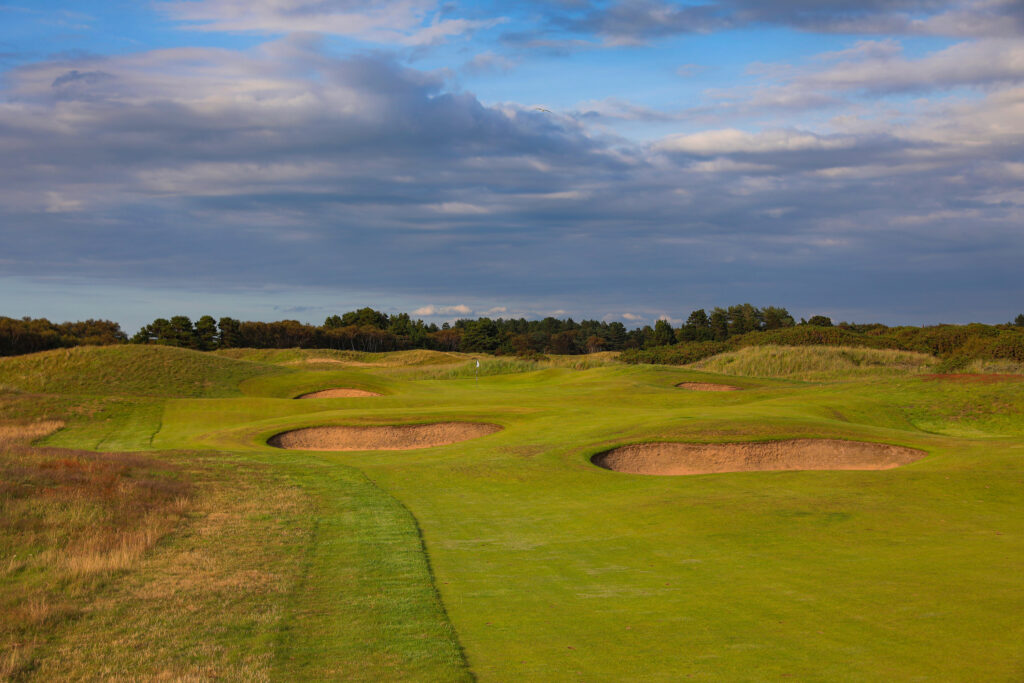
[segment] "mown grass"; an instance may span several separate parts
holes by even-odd
[[[938,364],[937,359],[926,354],[904,351],[850,347],[807,346],[801,347],[771,346],[755,346],[716,355],[689,365],[688,367],[708,372],[739,376],[784,378],[819,381],[856,379],[883,376],[893,376],[926,372]]]

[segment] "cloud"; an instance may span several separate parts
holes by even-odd
[[[468,306],[460,304],[459,305],[441,306],[431,304],[417,308],[413,311],[413,315],[430,317],[434,316],[459,315],[469,315],[472,311]]]
[[[308,37],[294,36],[246,50],[187,48],[41,62],[9,70],[0,99],[0,228],[6,277],[50,273],[129,284],[220,290],[366,292],[390,300],[468,301],[420,307],[416,315],[470,315],[500,302],[515,311],[571,311],[574,316],[626,309],[625,320],[650,321],[655,313],[675,315],[684,292],[688,309],[748,300],[752,290],[797,309],[793,299],[892,301],[894,307],[957,292],[984,292],[986,302],[1019,299],[1018,279],[1024,211],[1018,164],[1024,153],[1024,86],[994,78],[970,96],[872,103],[871,79],[833,78],[881,59],[934,75],[953,57],[908,59],[891,45],[860,44],[774,76],[779,87],[827,79],[839,93],[864,92],[862,105],[831,119],[807,119],[800,127],[720,123],[701,127],[695,118],[662,121],[679,129],[651,146],[608,135],[585,118],[543,113],[516,102],[487,105],[468,92],[452,91],[443,73],[408,67],[378,53],[337,59]],[[1011,55],[1012,48],[993,42],[978,54]]]
[[[614,119],[628,121],[659,121],[663,122],[677,120],[687,115],[661,111],[638,105],[616,97],[610,97],[599,100],[584,101],[576,105],[576,111],[574,115],[581,118],[606,119]]]
[[[960,43],[914,58],[905,58],[901,43],[888,39],[880,41],[859,41],[849,48],[815,55],[801,65],[757,64],[747,70],[757,78],[757,84],[705,91],[708,102],[672,114],[679,121],[693,121],[756,118],[762,128],[773,113],[789,119],[800,113],[831,109],[841,109],[853,113],[889,110],[890,114],[902,105],[893,105],[883,99],[888,96],[942,94],[964,87],[983,93],[1024,83],[1024,48],[1018,40],[988,39]]]
[[[667,0],[618,0],[611,2],[590,2],[572,3],[552,12],[551,25],[561,30],[576,34],[597,36],[607,45],[613,46],[641,44],[666,37],[716,32],[764,24],[784,26],[808,32],[860,35],[896,34],[977,37],[1014,37],[1024,34],[1024,13],[1018,0],[838,0],[826,3],[807,0],[781,0],[769,3],[758,0],[721,0],[696,4],[684,4]],[[524,36],[518,41],[526,45],[530,39]]]
[[[728,10],[713,4],[699,5],[683,5],[655,0],[624,0],[604,6],[593,7],[580,16],[568,17],[561,20],[563,28],[578,33],[596,34],[612,45],[640,44],[653,38],[690,33],[706,33],[716,30],[728,28],[734,22]]]
[[[741,153],[770,153],[815,150],[831,150],[854,147],[857,141],[852,138],[841,136],[823,136],[804,131],[786,130],[769,130],[752,133],[735,129],[706,130],[695,134],[671,136],[660,141],[654,148],[662,151],[686,153],[700,155],[711,155]]]
[[[158,3],[158,7],[174,19],[195,30],[253,33],[269,35],[309,32],[348,36],[372,42],[417,46],[442,42],[446,39],[500,23],[502,18],[472,20],[447,16],[447,12],[434,0],[294,0],[288,3],[277,0],[187,0]]]
[[[463,69],[466,73],[477,76],[498,73],[506,73],[512,70],[518,64],[515,60],[487,51],[476,55],[470,60],[464,64]]]
[[[794,86],[805,90],[858,90],[879,93],[926,91],[964,86],[984,86],[1001,83],[1014,83],[1024,80],[1024,45],[1018,40],[986,40],[957,44],[919,59],[904,59],[892,41],[859,43],[852,51],[831,55],[847,57],[843,61],[829,68],[800,75],[794,81]]]
[[[47,192],[45,210],[48,213],[61,213],[74,212],[82,210],[84,205],[81,200],[65,198],[60,192]]]
[[[443,214],[460,215],[483,215],[491,213],[491,209],[479,205],[463,202],[445,202],[438,204],[428,206],[433,210]]]

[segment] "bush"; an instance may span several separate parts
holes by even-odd
[[[643,350],[637,349],[627,349],[620,354],[619,360],[626,363],[635,364],[644,363],[648,364],[683,365],[695,362],[722,352],[727,349],[726,343],[713,341],[705,341],[703,342],[684,342],[671,346],[661,346]]]

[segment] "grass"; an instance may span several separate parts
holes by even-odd
[[[551,355],[533,359],[525,359],[512,356],[501,356],[497,357],[484,355],[470,356],[457,363],[449,363],[430,366],[402,366],[390,368],[382,373],[389,377],[406,380],[435,380],[472,379],[500,375],[525,373],[554,368],[584,370],[618,364],[617,353],[603,352],[586,355]],[[481,364],[477,367],[477,360]]]
[[[35,396],[8,396],[0,416],[0,552],[0,680],[45,680],[124,676],[147,678],[260,680],[303,679],[387,680],[399,677],[420,680],[468,679],[465,661],[434,588],[417,526],[405,508],[353,469],[335,465],[311,469],[306,458],[270,466],[224,453],[165,452],[156,458],[28,446],[65,424],[57,420],[27,422],[11,419],[34,411]],[[128,436],[109,433],[106,442],[131,441],[138,404],[121,402],[120,420],[104,421],[107,430],[128,432]],[[87,419],[68,431],[91,442],[97,432]],[[66,405],[48,408],[48,412],[73,411]]]
[[[10,420],[63,419],[67,426],[50,439],[69,445],[135,444],[155,474],[190,483],[187,507],[165,508],[175,525],[126,567],[81,576],[54,565],[68,583],[36,593],[26,571],[5,575],[7,620],[21,630],[15,643],[35,643],[17,670],[22,678],[71,677],[212,678],[259,680],[752,680],[1017,680],[1024,669],[1024,486],[1024,382],[963,382],[929,378],[927,361],[908,355],[845,355],[845,351],[821,358],[748,357],[746,377],[675,367],[617,365],[612,358],[586,369],[482,357],[494,371],[473,379],[465,362],[405,367],[388,355],[377,365],[255,374],[216,398],[115,396],[68,399],[17,393],[0,402]],[[587,458],[608,447],[644,440],[735,441],[802,437],[858,439],[922,448],[929,457],[903,468],[877,472],[755,472],[684,477],[625,475],[595,468]],[[412,451],[329,453],[284,452],[264,446],[267,436],[296,426],[436,421],[496,421],[504,431],[456,445]],[[380,388],[383,397],[292,401],[297,392],[340,385]],[[673,386],[683,381],[725,381],[744,390],[724,393],[685,392]],[[56,517],[57,529],[87,524]],[[38,553],[60,545],[51,539],[37,542]]]
[[[0,423],[0,556],[5,560],[0,566],[0,649],[9,656],[0,660],[0,678],[16,678],[35,669],[39,655],[56,631],[76,621],[94,605],[93,597],[111,574],[136,567],[143,556],[180,523],[190,508],[194,487],[176,468],[160,460],[129,455],[33,448],[27,444],[61,427],[63,422],[51,421],[28,423]]]
[[[884,376],[894,376],[927,372],[939,362],[930,355],[914,352],[853,347],[839,347],[811,346],[797,347],[768,345],[744,348],[736,351],[719,354],[692,364],[687,367],[714,373],[743,376],[787,378],[818,381],[855,379]]]
[[[384,353],[372,353],[346,350],[324,349],[225,349],[216,351],[216,355],[228,358],[271,364],[306,366],[343,365],[379,367],[388,367],[445,364],[466,360],[471,354],[444,352],[421,349]]]
[[[35,354],[0,358],[0,390],[81,395],[166,397],[171,396],[216,397],[238,395],[240,382],[255,376],[287,372],[282,368],[235,360],[189,350],[157,345],[126,345],[99,347],[78,347],[49,351]]]
[[[1024,362],[1020,362],[1009,360],[979,360],[971,360],[965,367],[963,372],[968,373],[993,374],[1015,374],[1024,375]]]

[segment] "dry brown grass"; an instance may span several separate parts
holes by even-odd
[[[57,420],[45,420],[36,422],[24,423],[0,424],[0,448],[18,445],[26,445],[38,439],[53,433],[64,426],[64,422]]]
[[[0,652],[0,680],[18,678],[36,666],[38,652],[56,632],[88,610],[107,577],[136,568],[157,543],[181,523],[191,506],[195,488],[178,466],[135,455],[31,447],[32,442],[64,426],[60,420],[0,423],[0,578]]]
[[[130,671],[132,680],[198,681],[216,679],[259,681],[272,680],[275,640],[285,600],[295,588],[301,566],[311,508],[302,491],[250,466],[196,463],[196,454],[188,456],[199,491],[190,502],[188,523],[142,556],[130,571],[118,573],[83,616],[60,633],[60,637],[34,660],[33,680],[93,678],[120,680]]]

